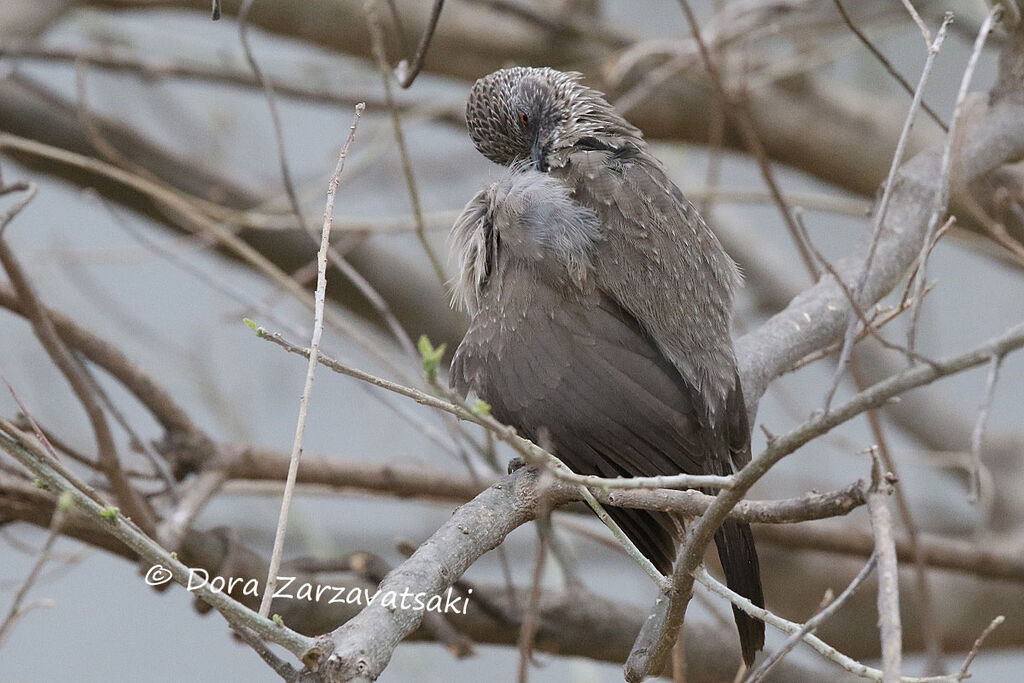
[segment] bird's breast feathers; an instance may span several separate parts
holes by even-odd
[[[588,289],[596,246],[602,239],[600,220],[593,210],[574,200],[567,185],[547,174],[527,168],[513,167],[494,183],[477,194],[467,205],[453,227],[451,237],[453,252],[458,260],[459,274],[453,286],[455,303],[472,313],[479,309],[482,294],[487,287],[500,279],[508,269],[531,271],[536,277],[550,280],[551,284],[567,284],[580,291]]]

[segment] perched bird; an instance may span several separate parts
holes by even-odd
[[[609,477],[668,475],[681,473],[726,475],[750,460],[750,433],[729,327],[738,270],[708,226],[649,151],[640,131],[622,118],[600,94],[580,83],[581,75],[544,68],[515,67],[498,71],[476,81],[468,101],[466,121],[474,144],[485,157],[509,170],[470,201],[452,230],[453,249],[461,267],[453,297],[473,318],[451,364],[451,384],[464,395],[471,391],[490,404],[493,416],[546,446],[574,472]],[[661,573],[670,574],[682,530],[678,519],[667,513],[609,507],[608,513]],[[763,607],[757,555],[749,525],[727,520],[714,537],[729,587]],[[764,624],[734,609],[745,663],[763,646]]]

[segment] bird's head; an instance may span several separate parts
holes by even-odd
[[[634,144],[642,144],[640,132],[616,113],[600,93],[581,84],[581,73],[563,72],[548,68],[514,67],[497,71],[478,80],[474,85],[467,103],[466,118],[471,137],[476,147],[485,157],[501,165],[525,163],[541,171],[548,171],[550,157],[555,152],[577,145],[582,139],[593,138],[605,144],[628,139]]]

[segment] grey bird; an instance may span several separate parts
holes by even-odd
[[[452,229],[453,251],[461,266],[453,297],[473,318],[452,360],[450,384],[464,395],[472,392],[491,405],[492,416],[546,446],[574,472],[609,477],[728,473],[750,461],[750,432],[729,329],[734,289],[741,276],[709,227],[649,151],[640,131],[621,117],[599,93],[581,84],[581,75],[544,68],[515,67],[498,71],[476,81],[467,103],[467,124],[474,144],[483,155],[508,171],[470,201]],[[608,513],[661,573],[670,574],[681,532],[679,521],[667,513],[609,507]],[[748,525],[728,520],[714,536],[728,586],[760,607],[764,604],[754,540]],[[764,624],[734,608],[744,661],[750,665],[764,641]]]

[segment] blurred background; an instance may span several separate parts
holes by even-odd
[[[305,306],[151,193],[54,154],[55,149],[95,158],[184,198],[312,291],[315,243],[296,223],[285,189],[268,99],[255,80],[240,41],[237,3],[225,2],[223,19],[211,22],[209,2],[138,0],[0,0],[0,166],[4,182],[35,181],[39,195],[4,232],[46,304],[112,343],[163,387],[215,443],[287,454],[291,446],[306,361],[259,339],[241,322],[247,316],[305,347],[313,317]],[[750,331],[811,282],[755,162],[728,121],[677,3],[654,0],[450,0],[444,8],[422,72],[408,90],[392,82],[429,246],[447,263],[446,232],[462,207],[499,170],[474,150],[461,119],[471,81],[505,65],[521,64],[576,69],[642,129],[673,179],[703,212],[748,276],[737,306],[735,335]],[[335,212],[336,247],[377,291],[414,341],[422,334],[454,350],[464,328],[415,231],[417,221],[361,2],[257,0],[247,21],[253,56],[275,90],[285,157],[308,225],[320,224],[328,180],[358,101],[368,102],[342,177]],[[831,0],[724,1],[692,3],[729,88],[742,95],[784,194],[802,213],[810,239],[830,260],[850,253],[869,238],[876,190],[885,179],[911,97],[851,31]],[[137,564],[87,543],[62,538],[30,597],[52,599],[53,606],[24,615],[0,650],[0,681],[101,680],[276,680],[276,676],[213,615],[200,616],[180,586],[159,594],[141,582]],[[967,500],[971,434],[985,392],[985,366],[915,392],[879,414],[907,507],[917,533],[1024,553],[1021,358],[1011,355],[1003,363],[985,436],[980,501]],[[934,249],[918,337],[920,352],[934,359],[961,352],[1024,319],[1020,169],[1008,168],[976,190],[981,199],[953,198],[959,224]],[[1024,578],[929,569],[927,607],[913,563],[903,563],[901,582],[907,675],[938,668],[955,672],[977,636],[998,613],[1006,616],[972,668],[977,681],[1017,681],[1024,666]],[[448,423],[428,409],[319,369],[303,444],[306,453],[345,463],[397,463],[467,478]],[[451,514],[453,502],[401,498],[342,486],[302,485],[295,500],[284,558],[332,559],[362,549],[397,565],[396,540],[419,545]],[[769,609],[797,622],[813,614],[826,590],[841,591],[865,561],[857,551],[825,552],[814,531],[854,540],[870,533],[864,509],[845,517],[781,529],[756,527]],[[87,452],[94,447],[89,421],[22,317],[0,308],[0,369],[34,418],[64,442]],[[335,268],[328,273],[331,315],[323,352],[384,376],[422,386],[419,358],[400,347],[370,301]],[[789,456],[753,490],[757,499],[836,489],[868,474],[874,434],[863,416]],[[245,548],[269,557],[282,487],[240,476],[227,481],[194,522],[197,529],[228,528]],[[382,681],[505,680],[515,678],[519,651],[481,640],[470,657],[457,658],[437,643],[402,644]],[[914,2],[933,33],[947,10],[956,15],[922,98],[941,120],[949,122],[972,43],[989,8],[982,0]],[[896,0],[846,0],[851,19],[907,81],[916,86],[927,54],[920,31]],[[598,595],[647,610],[656,594],[651,582],[626,557],[587,536],[566,532],[586,586]],[[782,434],[820,408],[836,367],[829,355],[775,381],[760,404],[756,423]],[[5,606],[33,563],[47,533],[20,516],[0,491],[0,604]],[[874,583],[873,579],[819,634],[850,656],[878,663]],[[407,1],[377,7],[391,66],[416,47],[433,3]],[[540,650],[529,676],[534,681],[620,681],[622,664]],[[97,371],[98,380],[141,439],[160,440],[163,426],[119,383]],[[502,546],[515,584],[529,587],[538,534],[527,524]],[[854,357],[866,382],[901,368],[902,357],[864,342]],[[1008,37],[997,30],[982,53],[970,90],[987,93]],[[909,138],[907,158],[944,138],[938,123],[922,111]],[[493,551],[471,568],[467,580],[500,587],[506,579],[501,560]],[[786,659],[812,680],[841,673],[800,646]],[[728,614],[728,606],[709,596],[695,603],[689,619],[710,624]],[[142,471],[151,469],[122,429],[115,429],[124,458]],[[574,526],[605,534],[597,520],[564,512]],[[546,563],[545,587],[562,587],[558,563]],[[2,390],[0,414],[11,419],[22,409]],[[18,477],[15,462],[0,455],[2,477]],[[494,475],[476,455],[468,467],[483,478]],[[906,322],[899,317],[886,330],[902,341]],[[843,380],[839,397],[856,392],[853,379]],[[986,215],[1006,229],[993,238]],[[769,648],[784,639],[769,627]]]

